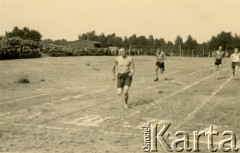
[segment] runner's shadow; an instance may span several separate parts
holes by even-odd
[[[155,100],[151,99],[139,98],[137,99],[139,100],[137,100],[130,104],[132,105],[129,105],[133,107],[136,106],[146,105],[151,103]]]
[[[219,77],[218,81],[219,80],[222,80],[227,78],[229,77]]]
[[[167,81],[173,81],[175,79],[173,78],[167,77],[169,78],[165,77],[164,80]]]

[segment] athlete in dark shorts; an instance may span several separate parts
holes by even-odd
[[[165,69],[164,62],[160,63],[161,62],[156,62],[156,66],[158,66],[161,70],[162,68],[164,72]]]
[[[165,53],[161,50],[162,51],[158,50],[157,49],[156,58],[156,66],[155,71],[156,79],[155,77],[154,81],[158,81],[158,69],[160,69],[160,71],[162,74],[165,70],[165,67],[164,62],[166,58],[166,57]]]
[[[222,63],[222,59],[215,59],[215,65],[221,65]]]
[[[239,62],[232,62],[232,69],[235,69],[239,67]],[[235,76],[235,75],[234,74],[234,76]]]
[[[115,79],[115,70],[116,66],[118,67],[117,82],[117,91],[118,95],[122,95],[123,94],[124,107],[127,108],[129,108],[128,103],[128,91],[132,81],[132,77],[135,70],[135,68],[134,63],[132,58],[126,54],[126,50],[122,48],[122,49],[119,50],[120,56],[118,56],[115,60],[112,70],[113,74],[113,82]],[[131,66],[131,71],[130,69]]]
[[[129,76],[129,73],[131,72],[127,72],[125,73],[118,73],[117,78],[117,88],[124,88],[124,86],[129,86],[130,87],[132,80],[132,76]]]
[[[215,56],[215,67],[216,71],[218,71],[217,79],[219,79],[221,72],[222,65],[222,61],[224,54],[224,52],[222,50],[222,46],[219,46],[219,49],[216,51]]]

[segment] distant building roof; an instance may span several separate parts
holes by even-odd
[[[101,43],[96,41],[81,40],[77,40],[75,41],[71,41],[66,44],[66,46],[74,47],[79,48],[97,48],[101,46]]]
[[[73,41],[69,41],[69,43],[78,42],[85,42],[90,43],[99,44],[101,43],[96,41],[82,40],[77,40]]]

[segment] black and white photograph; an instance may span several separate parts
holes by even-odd
[[[240,152],[240,20],[240,0],[235,0],[0,0],[0,153],[133,153],[156,152],[162,153],[181,152],[185,153],[192,152],[207,153]]]

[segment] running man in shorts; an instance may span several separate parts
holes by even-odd
[[[158,69],[160,69],[160,71],[162,74],[165,70],[164,61],[166,60],[166,56],[164,52],[162,51],[164,50],[159,51],[161,50],[157,50],[156,57],[156,64],[155,73],[156,77],[154,81],[158,81]]]
[[[112,70],[113,74],[113,81],[115,81],[115,72],[116,66],[118,67],[117,82],[117,92],[120,97],[123,94],[124,107],[127,108],[129,108],[128,103],[128,96],[129,98],[128,92],[130,85],[131,85],[133,73],[135,72],[135,68],[134,63],[132,57],[128,56],[125,49],[123,48],[119,50],[119,54],[120,54],[115,60]]]
[[[219,49],[216,51],[215,56],[215,65],[216,71],[219,71],[217,77],[217,79],[219,79],[221,71],[222,65],[222,60],[224,56],[224,51],[222,51],[222,46],[219,46]]]
[[[239,52],[238,54],[238,50],[239,49],[235,48],[234,52],[231,56],[230,59],[232,63],[232,67],[234,79],[235,79],[235,78],[237,74],[237,70],[239,66],[240,56]]]

